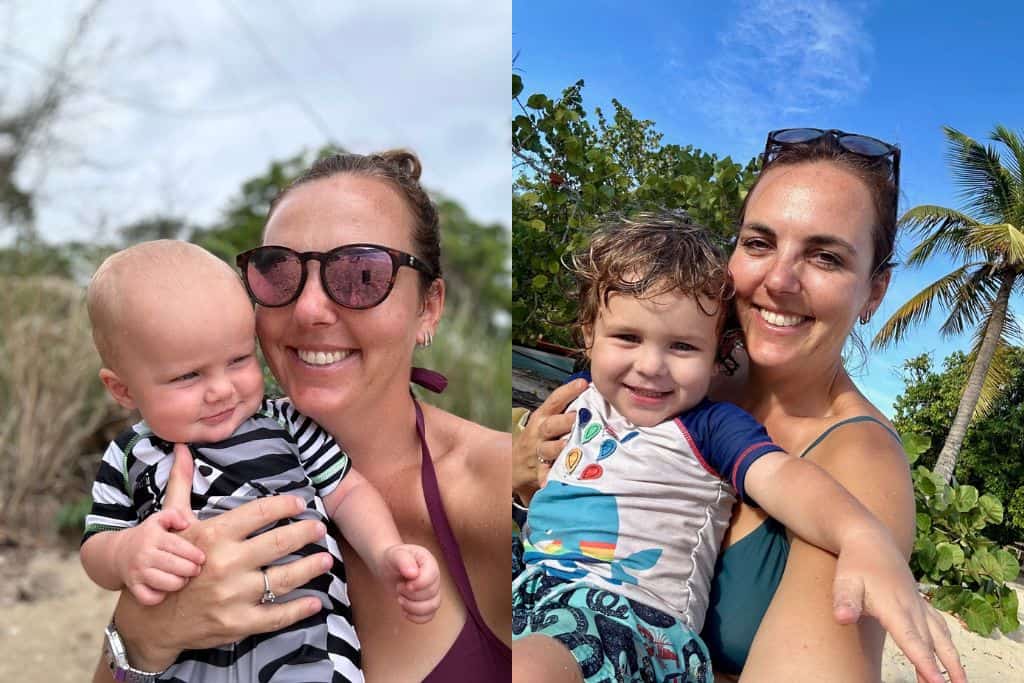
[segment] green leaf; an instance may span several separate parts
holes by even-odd
[[[515,98],[522,92],[523,88],[523,84],[521,76],[517,74],[512,74],[512,97]]]
[[[957,488],[954,498],[955,508],[962,513],[966,513],[977,505],[979,498],[978,490],[974,486],[962,485]]]
[[[528,222],[528,226],[532,229],[540,232],[544,232],[546,230],[546,226],[543,220],[539,219],[533,219]]]
[[[1003,567],[994,554],[990,553],[986,550],[982,550],[975,553],[974,558],[977,558],[982,570],[984,574],[996,581],[1000,582],[1005,580],[1003,573]]]
[[[547,285],[548,281],[548,277],[543,274],[538,274],[533,278],[531,282],[531,286],[536,290],[541,290]]]
[[[913,465],[923,453],[927,451],[930,446],[930,438],[916,433],[910,432],[911,433],[901,434],[902,444],[905,452],[908,458],[909,464]]]
[[[937,489],[934,480],[929,471],[922,467],[919,467],[915,475],[915,479],[919,489],[925,496],[934,496]]]
[[[959,586],[943,586],[937,589],[932,599],[933,606],[940,610],[954,613],[960,610],[969,600],[973,593]]]
[[[987,637],[991,634],[999,620],[999,615],[997,615],[995,608],[979,596],[975,595],[962,613],[965,622],[970,630]]]
[[[965,559],[964,551],[958,546],[950,543],[943,542],[936,545],[937,556],[936,557],[936,568],[943,572],[948,571],[951,567],[962,565]]]
[[[1014,581],[1020,573],[1020,564],[1014,555],[1002,548],[999,548],[992,553],[997,563],[1000,565],[1003,581]]]
[[[983,494],[979,499],[978,504],[985,514],[985,518],[989,523],[996,524],[1002,524],[1004,511],[1003,506],[1000,500],[988,494]]]
[[[931,530],[932,522],[930,515],[918,512],[916,516],[916,528],[919,533],[926,533]]]
[[[527,107],[540,110],[545,108],[550,101],[543,93],[536,93],[529,96],[527,103]]]
[[[1005,634],[1014,633],[1020,626],[1018,615],[1019,605],[1017,593],[1011,587],[1007,586],[1001,598],[997,607],[997,611],[999,614],[999,621],[998,628]]]

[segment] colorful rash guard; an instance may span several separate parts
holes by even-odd
[[[188,445],[195,461],[192,506],[199,519],[207,519],[260,497],[281,494],[301,496],[307,503],[307,509],[295,518],[329,522],[321,498],[333,491],[350,469],[350,459],[330,435],[312,420],[296,411],[287,399],[264,399],[259,410],[222,442]],[[222,647],[182,652],[176,663],[161,676],[160,681],[188,681],[192,683],[222,683],[238,681],[273,681],[277,683],[311,681],[362,681],[359,642],[354,631],[342,559],[336,542],[329,533],[325,538],[273,563],[282,564],[326,550],[335,558],[331,571],[287,595],[287,600],[310,595],[320,598],[326,609],[280,632],[254,635]],[[93,507],[87,518],[83,543],[97,532],[134,527],[161,509],[173,458],[173,445],[155,436],[143,421],[115,438],[105,453],[92,489]]]
[[[523,535],[526,566],[540,566],[551,576],[584,581],[671,614],[698,632],[703,624],[717,552],[737,496],[754,505],[744,492],[744,480],[749,466],[766,453],[781,450],[753,417],[733,404],[704,401],[677,417],[650,428],[637,428],[616,412],[592,385],[567,408],[578,413],[568,444],[552,467],[546,486],[533,497]]]

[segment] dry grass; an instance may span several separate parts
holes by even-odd
[[[92,344],[82,289],[69,281],[50,277],[0,277],[0,420],[0,528],[39,530],[38,496],[63,498],[82,478],[80,461],[84,443],[108,417],[111,405],[104,399],[97,375],[100,363]]]

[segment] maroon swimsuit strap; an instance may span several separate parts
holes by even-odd
[[[436,475],[426,438],[422,410],[418,402],[414,401],[416,413],[416,428],[421,444],[421,477],[425,500],[431,522],[447,566],[467,610],[467,622],[455,642],[438,665],[425,680],[432,681],[482,681],[505,680],[511,675],[511,649],[494,634],[480,613],[455,535],[445,513]],[[433,391],[444,378],[436,373],[414,368],[412,380]],[[457,672],[459,677],[451,678]]]

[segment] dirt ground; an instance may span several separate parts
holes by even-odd
[[[45,549],[31,551],[0,549],[0,667],[0,683],[30,680],[56,683],[88,681],[101,651],[102,631],[112,611],[116,595],[92,585],[81,569],[76,551]],[[1024,628],[1010,634],[987,638],[966,631],[951,617],[946,617],[972,682],[981,683],[1019,680],[1024,667]],[[883,683],[916,683],[914,673],[898,650],[889,642],[886,647],[883,669]],[[1024,585],[1017,587],[1024,606]]]

